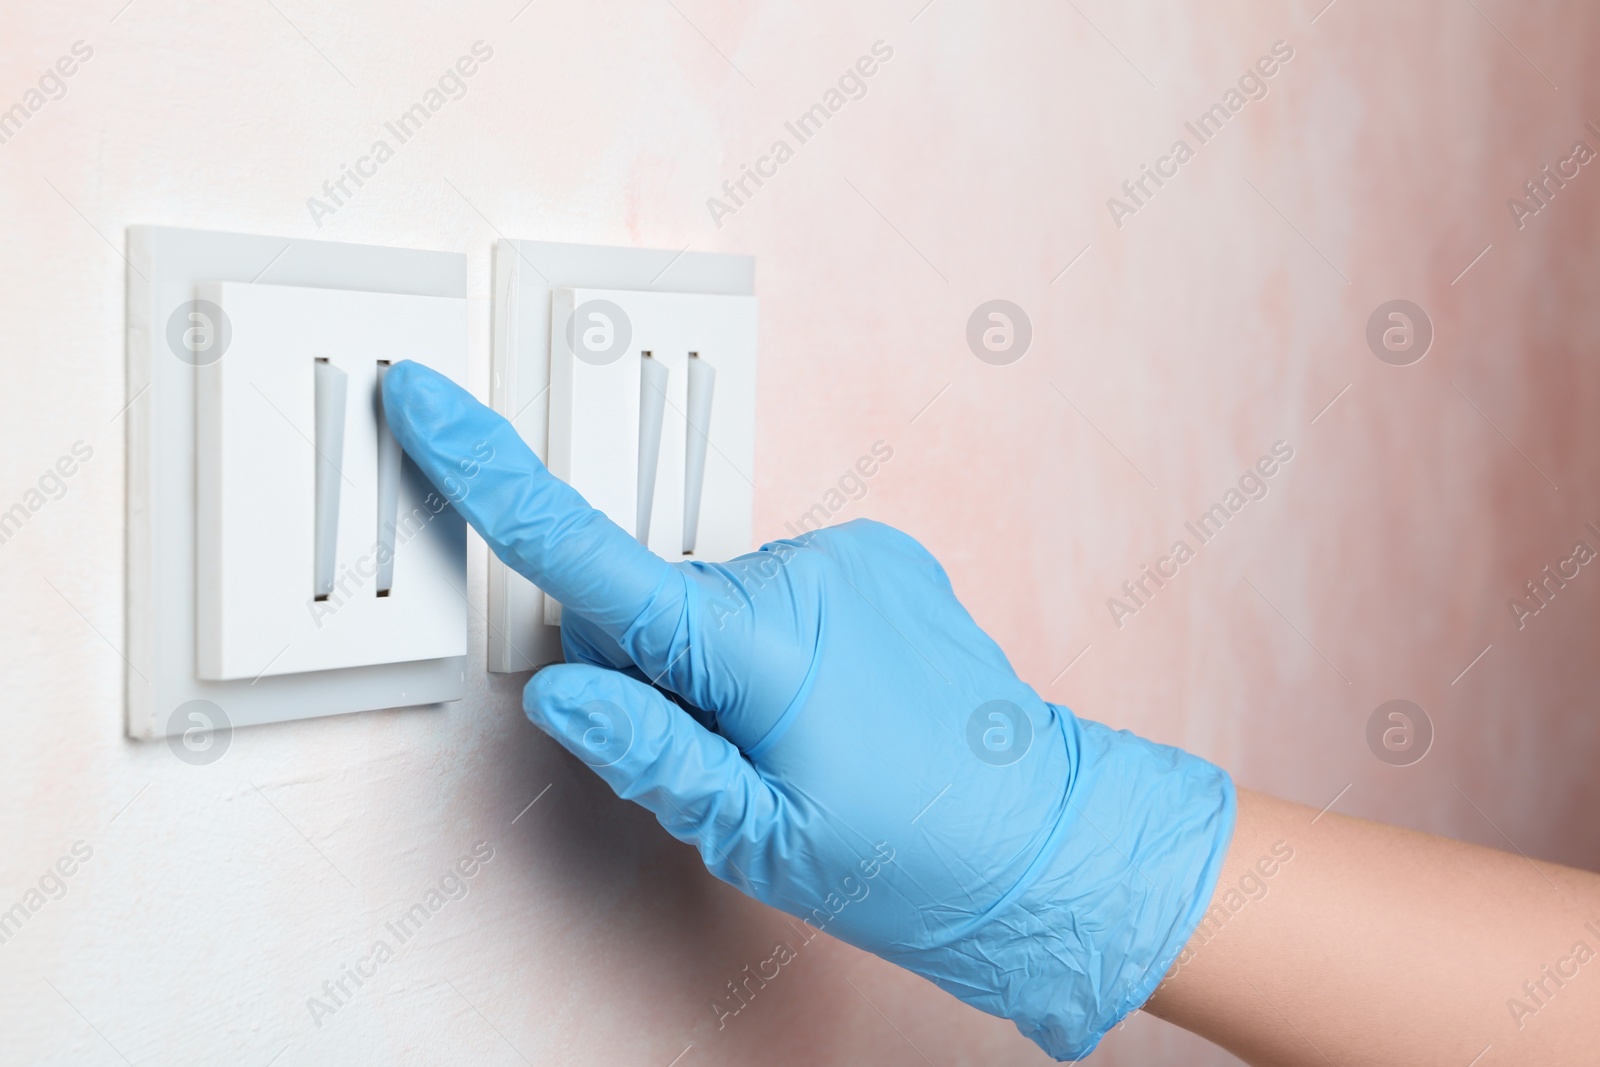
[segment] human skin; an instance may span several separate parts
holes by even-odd
[[[1514,1064],[1571,1064],[1600,1062],[1600,875],[1465,843],[1308,808],[1240,788],[1236,829],[1212,903],[1229,913],[1225,922],[1202,927],[1143,1010],[1207,1038],[1253,1065],[1497,1067]],[[1256,899],[1238,891],[1243,878]],[[1293,859],[1279,863],[1287,845]]]

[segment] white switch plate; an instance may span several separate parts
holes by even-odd
[[[680,251],[605,247],[503,239],[496,245],[492,396],[494,409],[505,415],[539,457],[549,463],[552,300],[558,289],[627,290],[631,298],[652,294],[694,294],[753,297],[755,264],[752,257]],[[536,587],[491,555],[488,573],[488,670],[495,672],[525,671],[562,660],[559,626],[546,621],[546,598]],[[749,550],[749,514],[745,503],[743,544],[719,544],[714,555],[711,546],[718,536],[703,525],[701,558],[722,558]],[[723,404],[724,374],[719,366],[714,420],[733,410],[731,404]],[[754,366],[750,366],[748,410],[753,439]],[[727,463],[713,452],[707,458],[707,477]],[[658,513],[650,528],[671,531],[675,522]],[[748,459],[739,464],[743,475],[754,477]],[[734,395],[736,372],[728,378],[728,396]]]
[[[198,294],[221,308],[232,329],[227,355],[197,368],[197,407],[199,676],[209,680],[249,679],[347,667],[465,656],[467,628],[463,521],[412,464],[406,464],[395,515],[378,516],[376,398],[378,361],[414,360],[459,378],[467,326],[463,299],[246,283],[202,283]],[[321,601],[314,596],[315,433],[314,364],[320,358],[347,376],[342,445],[336,463],[340,485],[333,591]],[[381,524],[397,526],[394,587],[381,597],[377,588]]]
[[[466,296],[466,257],[460,254],[154,227],[135,227],[128,230],[127,355],[127,465],[126,730],[131,737],[152,738],[181,733],[194,724],[183,710],[199,699],[215,706],[228,726],[236,727],[364,710],[434,704],[464,695],[465,651],[422,659],[283,674],[262,663],[260,677],[204,681],[198,672],[197,501],[196,373],[238,343],[248,348],[227,318],[197,304],[203,286],[296,287],[335,292],[360,304],[368,293],[442,299],[463,309]],[[458,381],[464,380],[466,340],[462,310],[453,346],[434,355],[434,365]],[[461,519],[447,507],[430,523],[441,535]],[[464,595],[464,532],[452,538]]]
[[[654,503],[646,544],[668,561],[683,559],[685,459],[690,436],[702,436],[708,445],[703,454],[703,485],[694,558],[718,562],[750,550],[756,374],[757,306],[755,297],[562,288],[552,294],[552,382],[550,391],[549,468],[626,531],[637,533],[637,508],[642,355],[645,351],[665,372],[658,465],[654,480]],[[619,311],[627,324],[628,348],[602,364],[575,355],[568,343],[582,344],[581,336],[567,337],[563,325],[586,308]],[[687,377],[691,351],[715,371],[710,421],[702,433],[687,426]],[[545,623],[560,623],[559,603],[545,597]]]

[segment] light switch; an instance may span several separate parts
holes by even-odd
[[[635,484],[636,513],[634,519],[635,537],[642,543],[649,544],[649,532],[660,465],[661,438],[666,414],[666,397],[670,382],[670,371],[664,361],[655,359],[649,350],[639,351],[640,382],[638,408],[639,412],[637,462],[632,477]],[[566,404],[569,421],[573,387],[572,374],[565,375],[567,387],[560,396],[552,396],[552,404]],[[618,479],[626,481],[629,474],[624,470],[617,472]],[[564,449],[570,458],[571,448],[570,437]],[[570,290],[566,296],[570,304]]]
[[[496,245],[494,307],[492,400],[538,456],[625,529],[667,559],[723,559],[751,550],[757,326],[753,259],[738,255],[504,240]],[[495,672],[523,671],[561,660],[559,604],[491,555],[488,576],[488,667]]]
[[[383,416],[379,386],[390,365],[405,358],[422,362],[460,382],[467,362],[466,258],[461,254],[137,226],[128,232],[127,390],[128,486],[126,673],[128,734],[143,738],[183,735],[200,716],[213,725],[235,727],[367,710],[442,703],[464,695],[467,642],[466,534],[463,520],[400,451]]]
[[[757,310],[755,297],[588,289],[558,289],[552,292],[549,469],[663,558],[723,560],[748,550],[751,536]],[[559,624],[560,604],[545,598],[545,623]]]
[[[338,552],[337,538],[342,472],[338,464],[343,454],[348,376],[325,357],[314,357],[314,523],[314,601],[327,601],[333,593]],[[222,371],[202,370],[198,372],[201,387],[197,402],[203,427],[198,461],[201,471],[201,505],[215,505],[219,513],[229,473],[226,465],[218,461],[218,451],[226,444],[235,444],[228,432],[244,419],[238,412],[225,426],[222,416],[230,398],[224,396]],[[207,607],[202,615],[219,613],[223,581],[216,563],[226,545],[226,532],[213,527],[202,544],[201,596]],[[201,522],[219,523],[220,514],[203,510]],[[223,674],[207,673],[207,655],[202,651],[202,677],[227,677]],[[202,630],[201,641],[206,642],[206,630]],[[218,300],[226,299],[220,291],[216,293]]]
[[[698,532],[704,499],[705,470],[712,429],[712,414],[716,380],[715,367],[697,351],[690,351],[687,365],[686,434],[686,457],[684,471],[684,511],[682,527],[683,556],[695,556],[698,540]],[[729,401],[725,395],[724,406]]]
[[[392,437],[380,417],[379,372],[402,358],[437,366],[442,355],[459,350],[465,334],[465,303],[447,298],[240,283],[201,284],[199,297],[216,305],[231,324],[231,344],[225,357],[196,369],[198,552],[198,677],[229,680],[465,655],[466,647],[464,536],[460,518],[414,469],[402,480]]]

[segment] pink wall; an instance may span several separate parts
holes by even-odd
[[[224,761],[199,769],[121,737],[123,227],[154,223],[459,250],[471,257],[471,385],[488,394],[490,249],[497,235],[754,253],[763,312],[757,528],[777,536],[881,439],[895,455],[837,518],[870,515],[908,528],[944,559],[963,598],[1047,699],[1218,760],[1251,788],[1340,809],[1583,866],[1600,862],[1595,632],[1600,573],[1590,566],[1519,631],[1506,600],[1600,524],[1596,276],[1600,168],[1591,164],[1519,231],[1505,201],[1580,138],[1600,150],[1596,14],[1584,3],[1274,4],[929,4],[550,3],[277,5],[117,1],[13,9],[0,34],[0,106],[8,106],[79,39],[94,55],[1,151],[0,508],[11,506],[77,440],[95,450],[66,490],[0,548],[0,638],[10,743],[0,747],[0,908],[81,838],[94,856],[0,953],[0,1043],[17,1062],[208,1062],[567,1063],[734,1064],[1042,1062],[1015,1031],[844,945],[820,939],[720,1032],[708,1005],[786,929],[778,916],[744,900],[524,722],[516,680],[474,672],[464,705],[241,731]],[[495,58],[351,203],[316,228],[304,201],[479,38]],[[496,852],[474,885],[336,1015],[314,1025],[304,1003],[479,840]],[[1244,110],[1118,229],[1105,202],[1280,39],[1295,52]],[[1295,458],[1120,629],[1105,604],[1280,439]],[[894,55],[814,139],[718,228],[705,203],[881,39]],[[1426,359],[1405,368],[1379,363],[1363,338],[1373,308],[1400,296],[1424,306],[1437,333]],[[1437,737],[1420,764],[1386,767],[1363,740],[1372,709],[1399,696],[1425,708]],[[1096,1058],[1102,1064],[1233,1062],[1162,1023],[1135,1015]],[[967,316],[992,297],[1024,307],[1035,337],[1020,363],[987,366],[965,346]],[[483,607],[483,546],[473,542],[473,601]]]

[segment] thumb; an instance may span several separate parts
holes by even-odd
[[[731,742],[705,729],[656,689],[616,671],[587,665],[561,664],[538,671],[524,690],[524,709],[531,720],[598,773],[617,794],[650,810],[665,829],[682,841],[696,846],[711,873],[745,889],[741,883],[723,874],[729,847],[738,842],[741,854],[753,844],[771,840],[781,813],[778,795]]]

